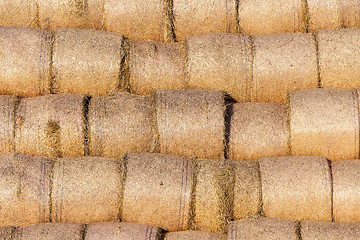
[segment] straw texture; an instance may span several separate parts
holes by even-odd
[[[0,96],[0,155],[3,155],[15,151],[15,109],[17,105],[18,100],[17,97],[13,96]]]
[[[346,28],[353,28],[360,27],[360,10],[358,6],[359,2],[356,0],[340,0],[338,2],[340,6],[340,13],[342,21],[342,26]]]
[[[83,239],[82,236],[82,225],[78,224],[69,223],[65,224],[44,223],[44,224],[33,225],[17,229],[14,240],[65,240],[63,239],[70,240],[79,240]]]
[[[182,232],[171,232],[166,234],[164,240],[180,240],[178,239],[185,240],[221,240],[223,239],[220,234],[216,233],[203,232],[199,231],[184,231]]]
[[[313,222],[305,221],[301,223],[301,234],[302,240],[340,240],[338,239],[347,240],[355,240],[360,238],[360,228],[359,224],[353,223],[327,223]]]
[[[11,240],[12,236],[13,231],[14,233],[15,228],[13,227],[0,227],[0,240]]]
[[[2,0],[0,3],[0,26],[28,26],[35,27],[39,25],[39,20],[37,16],[37,3],[33,0]]]
[[[308,22],[308,28],[309,32],[312,32],[320,30],[331,29],[337,29],[342,27],[341,11],[340,6],[338,0],[329,0],[325,1],[321,0],[307,0]]]

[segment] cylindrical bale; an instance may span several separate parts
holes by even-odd
[[[37,15],[37,6],[35,0],[2,0],[0,3],[0,26],[29,26],[34,27],[38,26],[39,22]]]
[[[295,92],[290,94],[289,99],[289,118],[291,135],[290,142],[292,155],[307,156],[324,156],[331,160],[341,160],[358,158],[359,154],[359,121],[358,98],[355,90],[327,89],[313,89]]]
[[[225,128],[224,124],[225,114],[225,109],[224,94],[219,91],[194,90],[190,91],[186,90],[160,90],[155,92],[156,115],[156,119],[158,130],[160,152],[169,154],[178,155],[184,157],[208,158],[210,159],[223,158],[224,144],[223,146]]]
[[[340,6],[340,14],[342,22],[342,26],[345,28],[356,28],[360,27],[360,13],[359,2],[356,0],[339,0],[338,2]]]
[[[130,223],[120,222],[122,223],[117,223],[96,223],[87,225],[85,238],[83,239],[90,240],[133,240],[143,239],[150,240],[158,240],[161,233],[161,229],[157,227],[145,225]]]
[[[98,157],[84,157],[82,158],[64,158],[56,160],[53,171],[52,188],[52,196],[51,200],[52,204],[52,222],[63,222],[86,223],[97,222],[114,221],[118,219],[122,185],[122,177],[124,173],[123,165],[120,160],[100,158]]]
[[[185,88],[185,67],[186,51],[184,43],[170,43],[148,42],[132,42],[130,49],[130,58],[129,62],[130,66],[130,87],[132,93],[143,95],[149,95],[153,90],[166,89],[181,89]]]
[[[284,104],[270,103],[237,103],[232,105],[231,109],[229,138],[229,159],[236,160],[256,160],[263,157],[273,157],[289,155],[289,128],[287,120],[287,110]]]
[[[265,34],[289,32],[306,32],[306,0],[297,0],[293,1],[283,0],[259,1],[255,0],[243,0],[239,1],[238,14],[239,23],[241,32],[251,34]]]
[[[232,222],[229,227],[228,236],[227,240],[298,240],[298,236],[296,232],[296,222],[284,220],[273,219],[264,217],[256,216],[251,216],[247,218],[239,221]]]
[[[302,240],[337,240],[341,239],[346,240],[356,240],[360,239],[360,225],[356,223],[326,223],[318,222],[302,221],[300,227]]]
[[[320,0],[307,0],[307,10],[308,32],[312,32],[320,30],[333,29],[337,29],[342,27],[341,11],[339,3],[339,0],[326,0],[328,1]]]
[[[260,212],[261,200],[261,182],[260,175],[259,166],[258,162],[252,161],[233,161],[234,171],[234,195],[233,212],[233,216],[235,220],[239,220]]]
[[[296,157],[285,157],[265,158],[260,160],[260,168],[262,187],[263,211],[266,217],[290,220],[300,220],[321,221],[330,222],[332,219],[332,185],[330,167],[329,162],[324,157],[305,157],[300,156]]]
[[[84,118],[84,95],[69,95],[57,94],[55,95],[47,95],[39,97],[22,99],[18,107],[16,114],[16,129],[15,142],[16,152],[24,153],[29,155],[53,157],[75,157],[84,156],[84,131],[85,127]]]
[[[204,232],[198,231],[182,231],[178,232],[174,232],[166,233],[164,240],[221,240],[223,239],[221,235],[217,233]]]
[[[237,29],[236,27],[237,23],[236,18],[236,10],[235,1],[229,0],[200,0],[196,1],[178,0],[173,0],[173,11],[175,19],[175,33],[177,41],[181,41],[191,36],[197,36],[212,33],[222,32],[235,33]]]
[[[16,228],[17,227],[0,227],[0,240],[12,240],[13,233],[15,232]]]
[[[128,38],[137,41],[164,41],[163,4],[164,0],[150,0],[146,1],[140,0],[104,0],[104,13],[103,26],[107,31],[120,33],[124,35]]]
[[[13,96],[10,96],[0,95],[0,155],[3,155],[15,151],[15,111],[18,101],[17,97]]]
[[[92,96],[100,96],[108,94],[119,86],[119,80],[121,60],[124,51],[121,46],[123,39],[123,35],[108,32],[92,30],[70,29],[64,29],[56,31],[55,35],[53,51],[53,74],[52,85],[54,92],[86,94]]]
[[[237,101],[242,102],[250,100],[252,76],[252,68],[253,54],[251,41],[249,35],[235,34],[214,34],[195,37],[189,37],[186,42],[188,51],[187,62],[187,84],[189,88],[197,89],[220,90],[224,91]]]
[[[358,44],[360,41],[360,29],[341,29],[343,30],[329,31],[319,31],[317,34],[319,49],[319,65],[321,86],[325,88],[330,88],[351,89],[360,87],[359,79],[360,77],[360,64],[357,60],[360,56],[360,45]]]
[[[44,223],[42,224],[32,225],[16,229],[15,237],[11,239],[18,240],[65,240],[63,239],[70,240],[82,240],[83,228],[84,226],[80,224],[70,223]]]
[[[49,202],[50,204],[50,185],[51,161],[45,158],[40,158],[17,154],[1,155],[0,158],[0,200],[1,204],[0,213],[0,226],[20,226],[43,222],[48,222],[50,219]]]
[[[169,231],[179,231],[188,229],[188,224],[190,216],[190,204],[193,181],[193,168],[191,160],[168,155],[150,153],[146,154],[135,154],[128,154],[126,158],[126,167],[127,171],[126,176],[122,209],[122,220],[136,223],[154,225]]]
[[[51,39],[51,33],[33,28],[17,27],[0,27],[0,94],[12,95],[31,96],[43,95],[49,93],[50,79]]]

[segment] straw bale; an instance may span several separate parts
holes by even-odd
[[[55,32],[55,37],[53,51],[53,70],[54,78],[52,84],[55,92],[86,94],[92,96],[100,96],[109,94],[111,90],[116,89],[119,85],[119,79],[121,60],[124,51],[121,47],[123,39],[122,35],[102,31],[74,29],[63,29]]]
[[[253,101],[260,102],[270,102],[285,103],[286,101],[288,92],[304,89],[318,88],[317,53],[314,37],[310,34],[298,33],[283,33],[285,34],[262,35],[254,37],[254,45],[255,51],[253,69]]]
[[[17,228],[13,227],[0,227],[0,240],[12,240],[12,235],[14,231]]]
[[[332,88],[351,89],[360,87],[359,79],[360,75],[360,64],[357,60],[360,56],[360,45],[358,44],[360,41],[360,29],[341,29],[343,30],[329,31],[321,31],[317,33],[317,36],[319,48],[319,62],[321,86],[325,88]]]
[[[308,30],[310,32],[321,30],[330,29],[337,29],[342,27],[341,11],[339,3],[339,0],[307,0]]]
[[[37,14],[37,6],[35,0],[2,0],[0,3],[0,26],[28,26],[35,27],[39,25]]]
[[[356,240],[360,239],[360,225],[355,223],[327,223],[315,222],[305,221],[301,223],[301,234],[302,240]]]
[[[81,95],[69,95],[57,94],[55,95],[47,95],[39,97],[22,99],[19,105],[16,115],[17,122],[16,127],[15,143],[16,151],[30,155],[53,157],[76,157],[84,155],[84,97]]]
[[[360,13],[359,2],[356,0],[339,0],[338,3],[340,7],[340,14],[342,22],[342,26],[345,28],[356,28],[360,27]]]
[[[104,0],[104,28],[108,31],[121,33],[130,39],[137,41],[164,41],[163,4],[163,0],[149,0],[145,1],[141,0]]]
[[[82,231],[83,226],[81,224],[67,223],[44,223],[42,224],[32,225],[25,227],[17,229],[16,233],[13,239],[16,240],[73,240],[79,240],[83,239],[82,236]]]
[[[353,159],[359,157],[359,132],[358,99],[356,92],[352,90],[330,89],[313,89],[311,90],[304,90],[293,93],[289,95],[290,107],[289,111],[291,138],[291,151],[292,155],[324,156],[331,160],[336,160]]]
[[[274,103],[237,103],[232,105],[232,113],[230,119],[229,144],[229,159],[236,160],[256,160],[263,157],[272,157],[289,155],[289,129],[287,121],[287,111],[285,105]]]
[[[251,40],[248,35],[234,34],[217,33],[217,34],[206,35],[198,37],[188,37],[187,42],[188,53],[187,60],[187,83],[189,88],[215,90],[220,90],[224,91],[237,101],[242,102],[251,100],[250,99],[252,76],[252,66],[253,56]]]
[[[10,96],[0,95],[0,155],[3,155],[15,151],[15,110],[17,105],[18,99],[14,96]]]
[[[50,45],[51,39],[51,33],[36,29],[21,27],[0,27],[0,94],[6,94],[28,96],[32,96],[43,95],[50,92],[49,88],[50,82],[50,69],[51,49]]]
[[[223,239],[221,235],[217,233],[204,232],[198,231],[182,231],[178,232],[171,232],[166,234],[164,240],[221,240]]]
[[[159,239],[161,229],[157,227],[138,224],[121,222],[122,223],[117,223],[99,223],[91,224],[87,225],[85,239],[88,240],[139,240],[137,239],[155,240]]]
[[[173,0],[173,10],[175,18],[175,33],[177,41],[181,41],[191,36],[197,36],[212,33],[223,32],[236,33],[236,12],[235,1],[229,0],[200,0],[196,1],[178,0]]]
[[[143,95],[149,95],[153,90],[164,89],[180,89],[185,88],[185,67],[186,51],[184,43],[170,43],[148,42],[132,42],[130,50],[130,84],[132,93]]]
[[[0,226],[20,226],[43,222],[47,222],[50,220],[49,203],[49,198],[51,163],[48,159],[44,158],[32,157],[18,154],[0,155],[0,200],[1,204],[0,213]]]
[[[192,172],[193,170],[192,163],[189,159],[185,159],[174,156],[153,153],[143,154],[135,154],[128,154],[126,160],[127,178],[126,176],[123,204],[122,220],[136,223],[154,225],[169,231],[179,231],[188,229],[188,225],[190,214],[190,204],[192,185]]]
[[[262,186],[263,210],[265,216],[273,218],[292,220],[332,221],[332,183],[329,163],[324,157],[275,157],[273,158],[265,158],[260,160],[260,167]]]
[[[120,204],[120,197],[122,185],[123,166],[120,160],[100,158],[98,157],[84,157],[80,158],[66,158],[58,159],[55,163],[53,171],[52,202],[52,222],[65,222],[84,223],[97,222],[114,221],[118,219],[118,215]]]
[[[251,216],[239,221],[232,222],[229,227],[228,240],[291,240],[298,240],[298,237],[296,233],[296,223],[291,221],[274,219],[257,216]]]
[[[103,97],[92,98],[89,107],[89,151],[91,156],[100,156],[112,158],[121,158],[126,152],[149,152],[153,151],[155,141],[153,131],[153,121],[151,101],[149,97],[139,96],[123,92],[116,92],[111,95]]]
[[[238,14],[240,29],[243,33],[254,34],[266,34],[288,32],[306,32],[306,0],[297,0],[293,1],[283,0],[259,1],[253,0],[243,0],[239,1]]]

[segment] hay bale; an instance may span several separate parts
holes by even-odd
[[[0,155],[0,200],[1,204],[0,213],[0,226],[20,226],[43,222],[48,222],[50,219],[49,205],[50,183],[51,162],[45,158],[30,157],[25,155],[16,154]]]
[[[77,240],[82,239],[83,230],[83,226],[81,224],[67,223],[45,223],[41,224],[33,225],[17,229],[16,233],[13,239],[16,240],[64,240],[62,239],[71,240]]]
[[[324,223],[318,222],[303,221],[301,224],[301,234],[302,240],[337,240],[341,239],[346,240],[355,240],[360,239],[360,225],[355,223]]]
[[[289,99],[289,111],[291,138],[291,154],[295,155],[324,156],[331,160],[341,160],[358,158],[359,154],[359,132],[358,99],[356,91],[336,89],[314,89],[295,92],[290,94]]]
[[[0,240],[12,240],[12,236],[14,232],[17,229],[14,227],[0,227]]]
[[[175,18],[175,33],[177,41],[181,41],[191,36],[197,36],[211,33],[224,32],[235,33],[237,29],[236,28],[237,23],[236,18],[236,12],[235,1],[223,0],[210,0],[212,1],[205,0],[197,1],[175,0],[173,2],[173,11]]]
[[[148,42],[132,42],[130,50],[130,84],[132,93],[143,95],[149,95],[153,90],[164,89],[180,89],[185,88],[185,67],[186,51],[184,43],[170,43]]]
[[[17,118],[15,141],[16,152],[24,153],[29,155],[53,157],[76,157],[84,155],[84,131],[85,127],[84,118],[84,96],[80,95],[66,95],[59,94],[55,95],[47,95],[39,97],[22,99],[16,113],[16,120]]]
[[[108,94],[119,86],[119,80],[121,60],[124,51],[121,47],[123,39],[123,35],[93,30],[65,29],[55,32],[55,37],[53,51],[53,72],[54,76],[52,84],[55,92],[85,94],[92,96],[102,96]]]
[[[51,49],[50,45],[51,39],[51,33],[31,28],[19,27],[0,27],[0,57],[0,71],[0,94],[5,94],[26,96],[30,97],[50,93],[50,69]]]
[[[304,89],[318,88],[317,53],[314,37],[310,34],[296,33],[284,33],[286,34],[263,35],[254,37],[254,45],[255,51],[253,67],[253,101],[260,102],[270,102],[285,103],[286,101],[288,92]]]
[[[287,111],[285,105],[273,103],[237,103],[232,105],[232,110],[230,118],[229,143],[229,159],[236,160],[256,160],[263,157],[272,157],[289,155],[289,127],[287,121]]]
[[[39,24],[37,16],[37,6],[35,0],[2,0],[0,3],[0,26],[28,26],[35,27]]]
[[[308,28],[308,32],[314,32],[319,30],[332,29],[337,29],[342,27],[342,20],[340,12],[341,11],[340,6],[338,0],[329,0],[325,1],[321,0],[307,0],[307,6]]]
[[[221,235],[217,233],[213,233],[197,231],[181,231],[179,232],[170,232],[165,235],[164,240],[180,240],[178,239],[185,240],[221,240],[223,239]]]
[[[187,83],[189,88],[199,89],[218,90],[224,91],[237,101],[242,102],[251,100],[252,65],[253,55],[250,36],[238,34],[212,34],[198,37],[188,37],[187,42],[188,53],[187,60]]]
[[[359,44],[360,38],[360,29],[341,29],[343,30],[329,31],[321,31],[317,33],[317,36],[319,48],[319,62],[321,86],[325,88],[330,88],[351,89],[360,87],[359,81],[358,80],[360,76],[360,64],[357,60],[360,56],[360,48]]]
[[[190,160],[168,155],[156,154],[128,154],[126,160],[127,177],[126,177],[122,211],[122,220],[130,222],[153,225],[158,226],[169,231],[179,231],[188,229],[188,225],[190,214],[190,204],[193,181],[192,176],[193,167]]]
[[[360,16],[359,2],[356,0],[339,0],[338,3],[340,7],[340,14],[343,28],[356,28],[360,27],[360,20],[359,16]]]
[[[100,156],[112,158],[121,158],[126,152],[150,152],[154,150],[154,143],[152,107],[150,98],[142,96],[138,96],[127,93],[115,92],[114,94],[103,97],[92,98],[89,107],[89,155],[96,156]]]
[[[122,223],[99,223],[91,224],[87,225],[85,239],[88,240],[117,240],[121,239],[128,240],[136,240],[140,239],[153,240],[158,240],[161,233],[159,232],[162,230],[157,227],[145,225],[130,223],[120,222]]]
[[[229,227],[228,240],[291,240],[297,240],[298,238],[296,231],[296,223],[291,221],[274,219],[257,216],[251,216],[251,217],[238,221],[232,222]]]
[[[332,185],[330,167],[328,161],[322,157],[276,157],[272,158],[265,158],[260,160],[260,167],[262,186],[263,210],[265,216],[273,218],[285,219],[294,221],[297,220],[323,221],[331,222],[332,218]]]
[[[18,98],[14,96],[7,96],[1,95],[0,98],[0,155],[3,155],[15,151],[15,110],[18,102]]]
[[[241,32],[251,34],[265,34],[289,32],[306,32],[306,0],[300,0],[293,1],[283,0],[261,1],[249,0],[239,1],[238,14],[239,23]]]
[[[51,199],[52,222],[65,222],[84,223],[97,222],[114,221],[118,219],[118,215],[120,204],[120,200],[122,185],[123,166],[121,161],[113,159],[108,159],[96,157],[85,157],[81,158],[67,158],[57,159],[54,165],[53,172],[52,198]]]
[[[147,1],[137,0],[104,0],[104,13],[103,26],[107,31],[120,33],[133,40],[138,41],[164,41],[163,4],[163,0],[151,0]]]

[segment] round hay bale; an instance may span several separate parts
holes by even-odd
[[[152,105],[149,97],[133,95],[128,93],[115,92],[114,94],[103,97],[92,98],[89,107],[89,155],[94,156],[100,156],[112,158],[121,158],[126,152],[153,152],[155,143],[153,126]]]
[[[242,102],[251,100],[251,96],[252,68],[253,55],[250,36],[238,34],[212,34],[198,37],[188,37],[187,42],[188,55],[187,58],[187,83],[189,88],[213,90],[220,90],[224,91],[237,101]]]
[[[303,89],[310,89],[318,87],[317,54],[314,38],[311,34],[295,33],[284,33],[286,34],[263,35],[254,37],[254,45],[255,51],[253,69],[253,101],[260,102],[268,102],[285,103],[287,99],[287,94],[290,92]]]
[[[239,23],[241,32],[251,34],[265,34],[289,32],[306,32],[306,0],[297,0],[293,1],[283,0],[259,1],[249,0],[243,0],[239,1],[238,14]]]
[[[50,219],[49,203],[50,189],[51,182],[50,181],[51,168],[52,164],[47,158],[40,158],[17,154],[1,155],[0,158],[0,200],[1,204],[0,213],[0,226],[20,226],[44,222],[48,222]]]
[[[298,240],[298,237],[296,233],[296,223],[291,221],[274,219],[257,216],[252,216],[245,219],[238,221],[232,222],[229,227],[228,237],[227,240]]]
[[[348,240],[356,240],[360,239],[360,225],[355,223],[324,223],[318,222],[303,221],[301,224],[301,234],[302,240],[337,240],[341,239]]]
[[[24,153],[29,155],[53,157],[75,157],[84,156],[84,131],[85,127],[84,118],[84,95],[67,95],[57,94],[55,95],[47,95],[39,97],[22,99],[18,107],[16,114],[17,121],[16,125],[15,144],[16,152]]]
[[[33,0],[2,0],[0,3],[0,26],[21,26],[38,27],[39,21],[37,15],[37,3]]]
[[[192,176],[193,168],[191,160],[168,155],[154,154],[128,154],[126,158],[126,164],[127,174],[125,182],[122,212],[122,220],[136,223],[153,225],[158,226],[168,231],[179,231],[188,229],[188,224],[190,216],[190,204],[193,181]]]
[[[18,95],[30,97],[50,93],[50,78],[51,40],[51,33],[37,29],[21,27],[0,27],[0,57],[0,71],[0,94],[11,95]]]
[[[341,29],[343,30],[329,31],[319,31],[317,34],[319,49],[319,63],[321,86],[325,88],[330,88],[351,89],[360,87],[359,79],[360,77],[360,64],[357,60],[360,56],[360,45],[358,44],[360,41],[360,29]]]
[[[360,13],[359,2],[356,0],[339,0],[338,3],[340,7],[340,14],[342,22],[342,26],[345,28],[356,28],[360,27]]]
[[[84,157],[82,158],[67,158],[57,159],[54,165],[53,174],[52,196],[51,201],[52,222],[65,222],[84,223],[113,221],[118,220],[122,185],[123,166],[121,161],[113,159],[108,159],[96,157]]]
[[[15,96],[10,96],[0,95],[0,155],[3,155],[15,151],[15,112],[18,101],[18,98]]]
[[[124,51],[121,47],[123,39],[122,35],[102,31],[90,30],[68,29],[63,29],[55,32],[55,37],[53,51],[53,73],[54,77],[52,83],[54,92],[77,94],[86,94],[92,96],[102,96],[108,94],[119,86],[119,80],[121,60]]]
[[[225,109],[224,94],[219,91],[191,90],[160,90],[155,92],[156,119],[158,130],[160,152],[190,158],[208,158],[210,159],[223,158],[224,152],[224,133]]]
[[[0,227],[0,239],[3,240],[12,240],[13,233],[15,232],[16,228],[17,227]]]
[[[121,239],[126,240],[135,240],[139,239],[154,240],[158,240],[161,233],[161,229],[157,227],[145,225],[130,223],[120,222],[122,223],[99,223],[91,224],[87,225],[85,239],[88,240],[117,240]]]
[[[287,110],[284,104],[270,103],[236,103],[232,105],[232,112],[230,118],[229,143],[229,159],[236,160],[256,160],[263,157],[273,157],[289,155],[289,128],[287,120]]]
[[[291,137],[291,154],[302,156],[324,156],[331,160],[341,160],[358,158],[359,154],[359,121],[358,98],[356,91],[336,89],[314,89],[295,92],[290,94],[289,99],[289,113]]]
[[[67,223],[44,223],[42,224],[33,225],[17,229],[15,236],[11,239],[18,240],[65,240],[63,239],[70,240],[77,240],[82,239],[83,230],[83,226],[81,224]]]
[[[104,0],[104,14],[103,25],[106,30],[112,32],[118,32],[135,41],[164,41],[163,4],[163,0],[150,0],[146,1],[140,0]]]
[[[276,157],[274,158],[265,158],[260,160],[260,167],[262,187],[263,209],[264,214],[268,217],[295,221],[296,220],[305,220],[330,222],[332,219],[332,185],[330,168],[329,163],[324,157]]]
[[[325,1],[321,0],[307,0],[307,6],[308,28],[308,32],[314,32],[320,30],[333,29],[337,29],[342,27],[342,20],[341,18],[339,0],[329,0]]]
[[[175,19],[175,33],[177,41],[181,41],[191,36],[197,36],[212,33],[222,32],[235,33],[237,29],[236,28],[237,23],[236,18],[236,10],[235,1],[229,0],[200,0],[196,1],[178,0],[173,0],[173,11]]]
[[[130,85],[132,93],[143,95],[149,95],[153,90],[166,89],[181,89],[185,88],[185,67],[186,51],[184,43],[170,43],[148,42],[132,42],[130,50]]]
[[[180,240],[178,239],[185,240],[221,240],[223,239],[221,235],[217,233],[213,233],[197,231],[182,231],[178,232],[171,232],[166,234],[164,238],[164,240]]]

